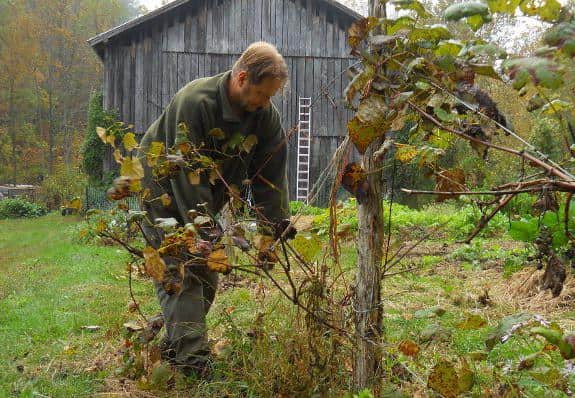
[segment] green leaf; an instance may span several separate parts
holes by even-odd
[[[420,27],[412,30],[409,34],[408,37],[412,42],[416,42],[422,40],[427,41],[433,43],[437,43],[442,40],[448,40],[452,38],[451,33],[445,25],[437,24],[432,25]]]
[[[560,17],[561,9],[561,4],[556,0],[527,0],[521,2],[520,7],[521,11],[528,16],[539,16],[543,21],[548,22],[555,22]]]
[[[418,17],[423,18],[429,18],[430,15],[425,8],[423,4],[416,0],[396,0],[391,3],[395,6],[396,10],[411,10],[415,11]]]
[[[323,243],[318,237],[317,235],[305,236],[298,234],[295,239],[291,241],[291,244],[298,253],[303,257],[306,262],[313,262],[321,251],[323,247]]]
[[[542,113],[549,115],[554,115],[562,113],[566,111],[569,111],[573,109],[573,104],[569,102],[558,99],[556,99],[546,104],[542,108]]]
[[[563,80],[559,72],[561,69],[559,65],[551,60],[540,57],[532,57],[528,58],[518,58],[505,61],[502,66],[504,71],[506,71],[513,80],[514,78],[513,87],[520,90],[531,78],[533,84],[552,89],[556,89],[563,85]]]
[[[478,315],[474,314],[469,314],[466,318],[466,319],[456,325],[457,328],[463,330],[473,330],[480,329],[486,326],[487,326],[487,321],[485,319]]]
[[[473,31],[476,31],[483,26],[484,23],[490,21],[490,20],[481,15],[475,15],[468,17],[466,20],[466,22],[470,27]]]
[[[361,72],[354,76],[344,91],[344,96],[348,102],[352,102],[358,92],[362,92],[367,83],[371,81],[375,74],[374,68],[370,65],[366,65],[364,69]]]
[[[542,66],[535,69],[535,77],[537,80],[539,85],[546,88],[552,89],[556,89],[560,88],[563,84],[563,79],[559,74],[552,70]]]
[[[440,317],[445,314],[446,310],[439,306],[434,306],[429,308],[416,311],[414,314],[414,317],[420,319],[425,318]]]
[[[520,313],[508,316],[500,320],[495,330],[489,334],[487,339],[485,342],[487,349],[490,350],[494,348],[496,344],[505,342],[513,332],[530,323],[533,319],[533,315],[528,313]]]
[[[444,396],[453,398],[459,396],[459,385],[458,387],[459,377],[455,368],[451,362],[445,360],[441,360],[435,365],[428,378],[428,387],[434,390]]]
[[[449,55],[444,55],[446,56],[441,56],[436,59],[435,62],[438,67],[444,71],[450,73],[456,72],[455,59],[453,56]]]
[[[424,69],[426,64],[426,59],[422,57],[418,57],[409,62],[409,63],[406,68],[406,73],[408,74],[412,73],[413,70],[420,69]]]
[[[241,133],[237,132],[226,142],[228,148],[232,149],[233,150],[244,141],[244,137]]]
[[[492,13],[505,13],[509,14],[514,15],[515,11],[520,4],[521,0],[487,0],[489,8]]]
[[[369,145],[377,138],[384,135],[387,131],[387,128],[382,128],[385,126],[372,125],[361,122],[358,117],[355,117],[348,122],[348,133],[352,141],[360,153],[363,154]]]
[[[524,220],[518,221],[512,221],[510,226],[509,233],[512,238],[520,241],[529,242],[533,242],[538,235],[539,231],[538,223],[536,219],[532,219],[528,221]]]
[[[440,121],[447,122],[451,122],[456,121],[457,117],[454,113],[448,112],[443,109],[439,107],[435,107],[437,108],[434,108],[434,113]]]
[[[429,136],[427,140],[431,144],[435,147],[443,149],[447,149],[453,141],[454,136],[450,132],[443,130],[439,128],[434,128],[432,132]]]
[[[454,4],[447,8],[444,12],[444,18],[448,21],[457,21],[461,19],[478,15],[481,16],[485,16],[489,14],[489,9],[487,5],[483,3],[477,2],[466,2],[462,3]]]
[[[253,134],[249,134],[243,141],[241,145],[242,146],[242,150],[247,153],[251,152],[252,148],[258,143],[258,137]]]
[[[463,45],[460,41],[452,40],[449,40],[440,42],[435,50],[435,54],[439,56],[446,56],[446,55],[455,57],[459,54],[463,46]]]
[[[486,64],[477,64],[471,63],[467,65],[476,73],[476,74],[486,76],[494,79],[501,80],[501,78],[497,72],[495,70],[492,65]]]
[[[394,20],[389,18],[388,22],[387,33],[392,35],[401,30],[406,29],[411,30],[416,23],[415,19],[409,16],[403,16]]]
[[[575,351],[571,345],[564,338],[563,333],[559,330],[554,329],[545,327],[535,327],[530,330],[531,334],[539,335],[545,338],[549,343],[558,347],[564,359],[571,359],[575,357]]]
[[[507,57],[507,53],[501,49],[497,46],[492,44],[477,44],[463,50],[459,55],[461,56],[468,55],[472,57],[481,56],[488,56],[502,59]]]

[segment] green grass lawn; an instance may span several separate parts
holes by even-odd
[[[128,256],[120,247],[76,244],[72,238],[81,219],[51,214],[40,219],[0,220],[0,397],[173,396],[215,397],[308,396],[350,397],[353,346],[306,321],[306,314],[294,307],[264,280],[245,276],[222,278],[221,288],[208,318],[210,337],[221,344],[215,363],[215,379],[206,383],[174,377],[174,384],[153,385],[149,379],[130,380],[119,374],[122,364],[118,352],[124,341],[124,322],[138,318],[126,308],[130,300],[126,267]],[[470,246],[445,247],[440,241],[428,242],[405,259],[404,267],[417,269],[412,273],[401,273],[384,280],[382,293],[385,329],[382,391],[392,385],[397,396],[411,396],[418,392],[429,393],[427,378],[437,361],[448,358],[456,364],[464,357],[473,373],[475,384],[469,396],[488,396],[503,386],[519,386],[527,397],[566,396],[562,390],[575,388],[573,377],[559,377],[565,363],[556,351],[545,351],[531,369],[518,370],[518,365],[525,356],[540,351],[545,342],[529,336],[513,336],[506,344],[498,345],[490,352],[485,351],[485,340],[501,318],[523,310],[502,295],[502,289],[516,277],[513,273],[522,268],[522,245],[497,238],[478,240]],[[159,311],[150,281],[137,278],[134,282],[134,292],[146,314],[153,315]],[[352,283],[356,251],[352,240],[343,247],[341,259],[347,282]],[[572,309],[566,308],[561,312],[544,314],[550,319],[559,321],[566,330],[573,329]],[[405,356],[398,347],[405,340],[417,341],[421,350],[417,357]],[[463,328],[459,325],[471,314],[484,318],[485,324],[475,328]],[[353,331],[351,306],[332,307],[341,312],[346,328]],[[478,305],[477,298],[488,286],[494,302],[489,306]],[[441,337],[425,342],[421,336],[428,328],[443,329]],[[444,316],[418,316],[418,312],[438,306],[445,310]],[[406,379],[395,374],[399,362],[413,375]],[[83,328],[92,324],[100,328],[92,332]],[[344,290],[346,284],[340,283],[333,291]],[[323,364],[327,354],[334,355]],[[473,359],[474,352],[483,358]]]
[[[97,390],[107,371],[86,371],[94,364],[94,359],[111,351],[110,346],[116,344],[127,316],[126,306],[129,299],[125,266],[127,255],[116,247],[101,247],[72,244],[70,237],[70,226],[79,220],[52,214],[38,219],[6,220],[0,221],[0,343],[0,396],[36,396],[40,394],[53,397],[73,397],[86,396]],[[152,295],[149,285],[135,282],[135,289],[139,295]],[[91,325],[100,326],[99,330],[91,332],[81,327]]]

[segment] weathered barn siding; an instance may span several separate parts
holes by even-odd
[[[346,31],[355,18],[322,0],[191,0],[127,31],[110,38],[100,50],[104,61],[104,107],[117,111],[121,120],[134,125],[135,132],[142,135],[149,125],[157,118],[176,92],[188,82],[196,78],[216,74],[230,69],[233,63],[247,46],[254,41],[263,40],[273,43],[285,57],[290,73],[290,80],[284,91],[272,99],[281,114],[284,127],[288,132],[298,124],[298,96],[315,98],[312,109],[312,155],[310,167],[310,181],[314,181],[326,167],[345,130],[345,126],[350,114],[343,107],[340,99],[347,80],[343,73],[352,62],[346,42]],[[289,143],[289,168],[290,196],[295,197],[296,175],[297,137],[294,133]],[[109,168],[114,164],[110,155],[107,161]]]

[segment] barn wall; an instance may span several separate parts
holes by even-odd
[[[249,43],[259,40],[264,40],[276,45],[285,58],[290,72],[290,80],[285,89],[272,100],[282,115],[282,123],[288,133],[296,128],[298,116],[298,96],[312,97],[312,141],[310,171],[310,180],[314,182],[329,163],[330,158],[345,132],[345,127],[350,114],[342,105],[341,96],[348,79],[342,73],[354,60],[347,55],[346,28],[352,21],[350,17],[328,9],[324,3],[314,0],[209,0],[191,2],[173,11],[155,18],[153,22],[115,40],[105,48],[104,90],[104,107],[117,111],[121,120],[134,126],[135,133],[141,135],[161,113],[176,92],[188,82],[196,78],[213,75],[230,69],[233,63]],[[295,198],[296,179],[297,135],[293,133],[289,142],[288,174],[290,187],[290,197]],[[110,153],[105,168],[115,167]]]

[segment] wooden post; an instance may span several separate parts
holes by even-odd
[[[373,159],[373,154],[384,140],[380,139],[371,144],[363,156],[362,160],[364,169],[368,174],[369,191],[366,204],[358,205],[358,265],[355,289],[354,304],[356,335],[356,348],[354,362],[354,386],[356,390],[372,387],[375,383],[381,358],[380,345],[381,347],[382,321],[381,290],[380,286],[384,239],[383,222],[383,211],[382,202],[383,194],[382,171],[374,171],[378,168]],[[385,5],[380,4],[379,0],[370,0],[370,15],[378,17],[385,17]]]

